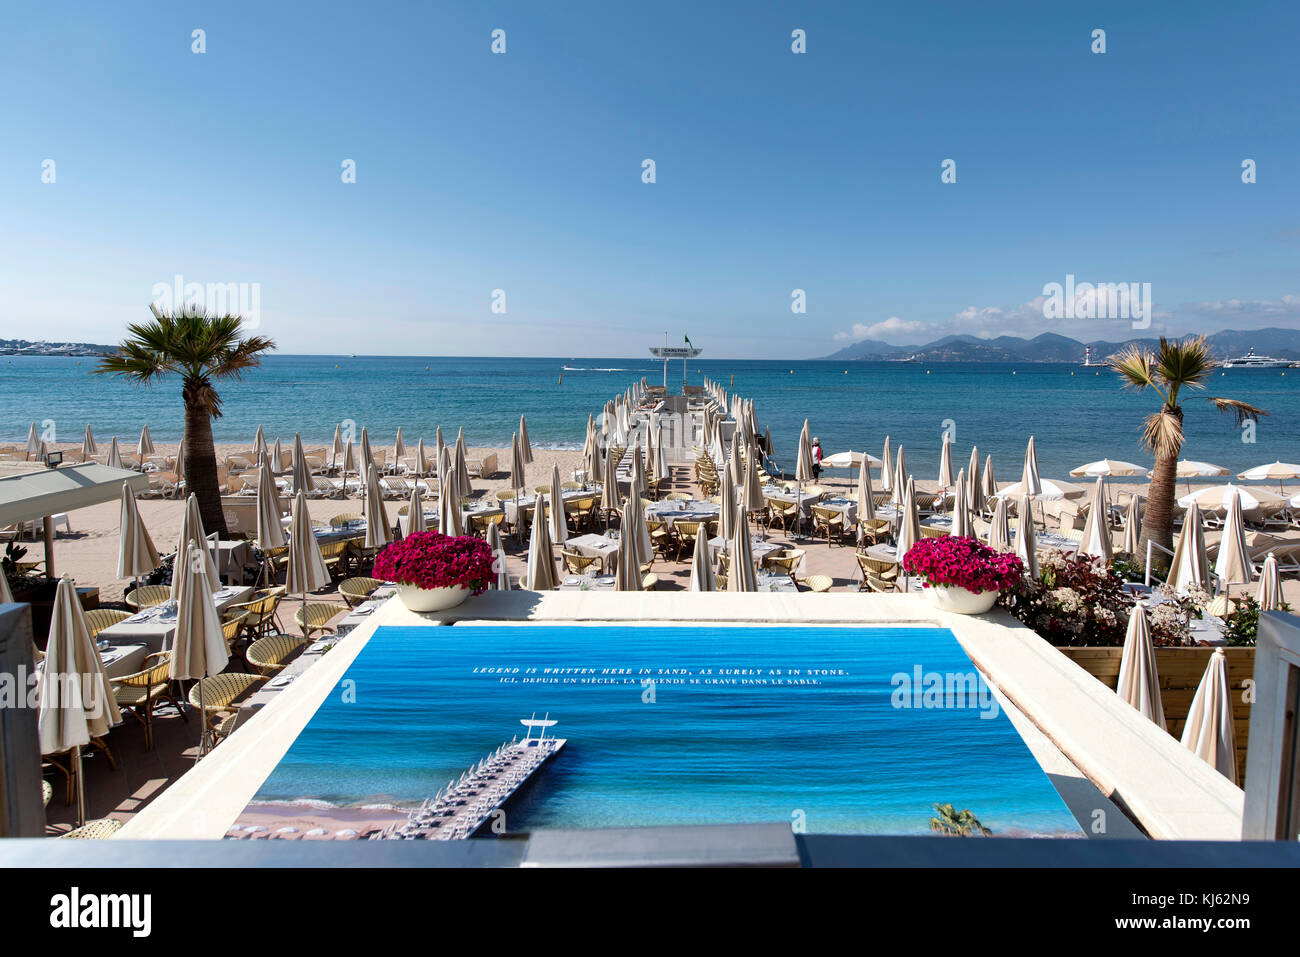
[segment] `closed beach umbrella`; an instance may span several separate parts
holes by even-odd
[[[278,475],[283,473],[283,454],[280,440],[277,436],[271,454],[273,471]]]
[[[1213,486],[1183,495],[1177,500],[1180,505],[1187,507],[1194,503],[1204,510],[1226,511],[1235,499],[1240,509],[1253,510],[1264,508],[1282,508],[1285,504],[1285,499],[1278,495],[1262,488],[1237,486],[1230,483],[1223,486]]]
[[[72,772],[76,783],[79,823],[85,823],[84,782],[81,770],[81,748],[109,732],[110,728],[121,722],[121,715],[101,658],[92,638],[72,579],[65,577],[59,580],[52,610],[44,664],[39,683],[37,724],[41,753],[47,756],[71,751]]]
[[[1171,563],[1169,582],[1174,591],[1181,593],[1194,589],[1209,590],[1210,586],[1209,571],[1200,510],[1196,504],[1192,503],[1186,513],[1183,526]]]
[[[115,435],[112,440],[106,462],[109,467],[119,469],[123,468],[117,437]]]
[[[340,425],[336,425],[336,427],[331,445],[331,471],[337,464],[338,456],[344,454],[345,450],[342,438]]]
[[[729,470],[725,469],[721,472],[719,494],[720,499],[719,534],[725,539],[730,539],[737,521],[736,509],[735,490]]]
[[[742,519],[736,523],[730,543],[730,551],[731,559],[727,585],[727,590],[731,592],[753,592],[757,590],[757,584],[748,523]]]
[[[186,432],[182,430],[180,441],[177,448],[174,470],[177,476],[179,486],[180,481],[185,479],[186,475],[185,445],[186,441]]]
[[[1150,473],[1144,467],[1128,462],[1106,459],[1088,463],[1071,470],[1069,474],[1074,477],[1120,476],[1129,477],[1145,477]]]
[[[890,437],[886,436],[884,441],[881,459],[881,481],[882,491],[892,491],[893,487],[894,469],[893,457],[890,445]]]
[[[263,429],[260,423],[257,428],[252,448],[255,458],[263,454],[267,453],[267,447]]]
[[[607,525],[612,514],[620,509],[620,504],[615,457],[611,454],[605,454],[603,463],[602,490],[600,508],[605,514]]]
[[[422,499],[418,485],[414,485],[412,490],[408,505],[408,512],[407,535],[427,531]],[[497,527],[493,524],[492,528]]]
[[[353,443],[349,441],[344,452],[343,473],[345,484],[346,482],[346,476],[350,474],[358,474],[357,461]]]
[[[140,516],[134,494],[129,484],[123,482],[120,515],[120,534],[117,579],[136,578],[150,574],[161,562],[155,546]]]
[[[142,463],[147,456],[154,454],[155,450],[147,424],[142,429],[141,435],[137,447],[137,455]]]
[[[1254,580],[1253,571],[1245,538],[1245,533],[1239,494],[1234,493],[1230,501],[1225,518],[1222,537],[1219,546],[1214,572],[1226,588],[1235,583],[1247,584]]]
[[[1225,656],[1223,648],[1215,648],[1192,702],[1181,739],[1182,744],[1212,766],[1236,785],[1237,778],[1235,732]]]
[[[1132,611],[1122,652],[1116,694],[1165,731],[1166,725],[1162,703],[1153,645],[1145,611],[1141,605],[1136,605]]]
[[[1090,501],[1090,505],[1079,547],[1079,553],[1101,558],[1109,562],[1114,555],[1110,535],[1104,484],[1105,477],[1098,474]]]
[[[424,441],[421,436],[418,441],[415,459],[415,470],[417,477],[428,475],[431,469],[431,465]]]
[[[521,414],[519,427],[520,445],[521,451],[524,457],[523,461],[527,464],[533,462],[533,455],[526,425],[525,416]]]
[[[281,518],[284,510],[267,458],[263,456],[259,469],[259,479],[257,489],[256,537],[258,548],[265,551],[284,547],[287,542]]]
[[[173,680],[200,679],[219,674],[229,662],[228,648],[223,633],[220,613],[217,609],[209,583],[202,569],[202,558],[199,547],[191,545],[180,571],[181,588],[177,602],[176,628],[173,636],[169,675]],[[200,683],[200,734],[199,757],[203,756],[211,747],[210,734],[202,698],[202,687]]]
[[[632,459],[631,476],[629,491],[629,497],[639,498],[646,496],[648,489],[643,469],[641,456],[635,447],[628,452]]]
[[[895,462],[894,470],[891,483],[891,492],[890,503],[896,507],[901,508],[905,495],[906,488],[905,455],[904,446],[900,444]]]
[[[393,466],[395,467],[400,464],[406,453],[405,445],[403,439],[401,425],[397,428],[394,446],[394,451]]]
[[[964,469],[959,471],[954,487],[951,535],[958,537],[974,537],[973,521],[967,503],[967,489]]]
[[[941,444],[941,455],[938,482],[938,489],[948,489],[953,487],[954,481],[952,469],[951,442],[950,433],[945,432]]]
[[[796,467],[796,480],[800,483],[813,480],[813,463],[811,449],[811,439],[809,423],[806,418],[800,433]]]
[[[568,541],[568,532],[564,506],[563,492],[561,487],[558,463],[553,464],[549,497],[548,519],[550,523],[550,533],[553,544],[560,545]]]
[[[597,434],[593,426],[589,433],[583,468],[589,482],[595,482],[600,479],[603,469],[602,455]]]
[[[459,536],[463,534],[463,526],[462,515],[459,503],[459,498],[455,493],[454,484],[454,476],[450,474],[445,474],[439,479],[440,491],[438,506],[439,530],[444,534],[450,536]],[[542,507],[541,496],[537,500],[537,509],[539,513]],[[537,514],[535,519],[540,520],[541,515]]]
[[[628,548],[630,542],[635,549],[633,566],[639,570],[641,566],[650,563],[653,558],[653,550],[642,501],[639,497],[629,495],[629,500],[632,504],[632,525],[624,527],[622,531],[622,548]]]
[[[393,540],[391,525],[387,517],[385,504],[381,495],[379,481],[376,469],[372,465],[368,474],[366,494],[367,507],[366,508],[367,524],[364,542],[364,549],[381,549]]]
[[[972,450],[969,467],[966,476],[968,505],[972,512],[976,514],[983,512],[985,505],[979,470],[980,466],[978,447],[974,446]]]
[[[701,522],[696,534],[692,561],[690,590],[709,592],[716,590],[716,584],[709,553],[707,523]]]
[[[458,485],[457,473],[452,463],[452,452],[447,446],[443,446],[439,452],[438,471],[440,495],[450,494],[458,500],[460,496]]]
[[[1276,480],[1279,485],[1279,492],[1283,491],[1282,483],[1284,480],[1300,478],[1300,465],[1277,462],[1270,464],[1258,466],[1238,474],[1238,479],[1255,481],[1262,480]]]
[[[991,454],[986,457],[981,483],[983,492],[985,498],[991,498],[997,496],[997,483],[994,473]]]
[[[510,488],[516,490],[523,488],[525,484],[525,460],[523,456],[521,441],[517,432],[512,435],[511,463],[510,468]]]
[[[896,557],[900,565],[907,552],[921,537],[918,515],[915,498],[915,488],[912,476],[908,475],[904,484],[903,502],[901,508],[900,524],[896,539]]]
[[[1027,445],[1021,481],[1021,485],[1029,496],[1034,497],[1041,495],[1043,490],[1041,484],[1036,455],[1034,436],[1031,436]]]
[[[305,493],[300,493],[293,499],[285,589],[288,594],[301,594],[304,608],[306,601],[306,594],[324,587],[331,581],[313,530]]]
[[[1036,551],[1036,535],[1033,522],[1031,500],[1028,494],[1024,493],[1020,496],[1017,507],[1017,527],[1015,552],[1023,561],[1026,574],[1033,579],[1038,579],[1038,565]]]
[[[875,520],[874,500],[869,460],[864,456],[859,468],[857,487],[858,506],[857,513],[859,524],[859,540],[862,539],[863,531],[862,522]]]
[[[763,444],[764,451],[767,457],[770,458],[774,455],[774,449],[770,427],[766,427],[765,430]]]
[[[360,455],[359,456],[358,467],[359,473],[364,480],[369,474],[371,468],[374,464],[373,451],[369,440],[367,427],[363,427],[361,433],[359,448]]]
[[[758,467],[756,457],[751,454],[746,462],[742,497],[746,500],[746,511],[762,509],[764,505],[764,495],[762,489],[762,484],[758,474]]]
[[[1257,599],[1260,611],[1274,611],[1279,610],[1282,603],[1282,596],[1279,577],[1278,564],[1271,551],[1266,558],[1262,568]]]
[[[488,526],[486,537],[486,541],[494,556],[493,567],[495,578],[488,586],[498,590],[513,590],[508,570],[507,558],[502,545],[499,524],[493,523]]]
[[[176,601],[179,597],[180,583],[179,567],[184,557],[189,554],[189,545],[194,544],[202,553],[210,590],[215,591],[220,588],[220,581],[217,569],[209,548],[200,513],[197,497],[191,492],[186,501],[177,546],[171,586],[171,598]]]
[[[652,475],[655,480],[661,482],[669,475],[665,464],[663,452],[663,442],[662,425],[656,427],[656,439],[654,447],[652,466]]]
[[[1139,512],[1139,496],[1135,494],[1130,497],[1126,512],[1123,541],[1121,551],[1137,556],[1141,533],[1141,520]]]
[[[1008,504],[1006,498],[997,498],[991,520],[988,536],[988,544],[990,548],[1000,552],[1011,551],[1011,540],[1008,516]]]
[[[463,436],[463,429],[459,429],[456,444],[456,453],[454,464],[457,470],[458,486],[462,495],[468,496],[472,490],[471,478],[468,468],[468,455],[467,446]]]
[[[555,589],[557,585],[557,573],[547,521],[544,514],[545,504],[543,497],[539,495],[536,500],[536,512],[532,523],[528,554],[528,564],[525,576],[525,588],[538,591]]]
[[[293,452],[293,493],[297,495],[298,491],[309,492],[314,490],[314,482],[309,465],[306,459],[302,441],[299,433],[295,433]]]
[[[435,461],[441,469],[446,445],[445,444],[441,426],[437,426],[435,433]]]
[[[639,549],[635,537],[626,531],[635,527],[636,498],[630,495],[622,507],[621,523],[624,529],[616,564],[615,591],[642,591],[642,579],[638,557]]]
[[[39,454],[43,443],[37,431],[36,424],[33,420],[30,426],[26,442],[26,455],[29,459],[32,454]]]
[[[730,447],[729,462],[728,466],[733,485],[739,490],[744,488],[745,480],[745,473],[741,462],[740,449],[740,439],[738,435],[733,437]]]
[[[84,435],[83,440],[82,454],[83,460],[88,460],[93,456],[97,454],[97,448],[90,425],[87,424]]]

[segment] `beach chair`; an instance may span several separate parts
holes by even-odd
[[[667,561],[671,560],[670,555],[674,549],[674,542],[666,522],[652,519],[647,521],[647,527],[649,532],[652,548],[655,554]]]
[[[164,585],[142,585],[124,596],[124,601],[132,610],[137,612],[142,609],[153,607],[166,601],[170,600],[171,594],[170,586]]]
[[[289,635],[274,635],[257,640],[248,647],[246,653],[247,663],[259,673],[268,677],[283,669],[296,652],[310,643],[305,639]]]
[[[859,591],[866,590],[879,593],[894,593],[900,590],[897,580],[893,579],[884,579],[874,574],[868,573],[864,579],[863,585],[859,587]]]
[[[398,476],[391,475],[380,479],[380,489],[385,498],[394,499],[409,498],[412,492],[412,485],[405,479]]]
[[[153,713],[160,702],[166,701],[176,708],[183,721],[189,720],[173,695],[170,674],[170,652],[158,652],[145,657],[143,670],[109,680],[119,709],[131,715],[143,725],[146,751],[153,750]]]

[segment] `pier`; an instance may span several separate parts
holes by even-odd
[[[535,714],[528,719],[520,720],[528,728],[524,740],[513,739],[503,744],[412,812],[405,823],[393,825],[373,837],[382,840],[454,840],[468,838],[485,826],[496,811],[504,807],[544,764],[563,749],[567,739],[547,736],[546,729],[558,724],[547,715],[542,719],[536,719]]]

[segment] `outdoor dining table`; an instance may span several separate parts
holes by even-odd
[[[612,539],[606,535],[590,533],[570,539],[565,543],[565,547],[586,556],[599,558],[602,570],[610,574],[615,570],[619,548],[619,542]]]
[[[858,503],[854,500],[838,496],[827,496],[815,504],[819,506],[839,511],[844,515],[844,525],[846,529],[854,523],[857,517]]]
[[[783,549],[785,546],[770,541],[751,541],[751,553],[753,562],[757,565],[761,564],[762,559],[774,552]],[[716,567],[719,561],[718,557],[722,552],[730,553],[731,543],[730,539],[717,536],[708,541],[710,559]]]
[[[461,510],[464,531],[469,534],[472,517],[487,517],[508,514],[502,506],[489,504],[485,502]],[[435,528],[441,520],[437,509],[424,508],[424,515],[426,528]],[[398,526],[403,536],[408,535],[409,523],[409,514],[397,516]]]
[[[319,545],[331,544],[336,542],[364,538],[367,526],[365,520],[335,526],[313,526],[313,533]]]
[[[676,521],[697,522],[708,522],[717,521],[720,516],[720,505],[705,500],[661,500],[647,506],[645,512],[647,519],[658,519],[671,527]]]
[[[805,492],[792,492],[773,486],[767,486],[762,489],[764,498],[769,501],[776,501],[789,505],[798,502],[801,517],[806,518],[810,515],[812,506],[819,503],[825,493],[810,494]]]
[[[799,591],[791,575],[783,574],[777,574],[760,571],[756,573],[756,591],[763,592],[788,592],[793,593]]]
[[[170,650],[177,623],[177,611],[175,603],[170,601],[144,609],[138,613],[99,632],[97,636],[98,640],[107,640],[115,645],[126,644],[140,644],[148,647],[148,653]],[[232,605],[245,602],[254,592],[254,586],[226,586],[213,593],[213,597],[218,611],[223,611]]]
[[[603,591],[615,591],[616,577],[612,575],[594,576],[590,577],[571,575],[565,575],[556,589],[561,590],[580,590]]]
[[[516,499],[507,499],[503,504],[506,523],[512,526],[518,526],[518,511],[520,507],[535,506],[538,495],[530,493],[521,496]],[[566,503],[591,499],[596,499],[598,505],[601,492],[601,487],[593,485],[589,488],[566,490],[562,491],[562,501]],[[548,496],[542,496],[547,501]]]

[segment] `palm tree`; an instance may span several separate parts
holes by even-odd
[[[957,811],[953,804],[933,804],[937,816],[930,820],[931,831],[947,836],[991,836],[992,831],[983,825],[969,809]]]
[[[1148,415],[1143,424],[1142,443],[1154,454],[1155,460],[1139,544],[1140,560],[1145,554],[1148,540],[1168,550],[1172,545],[1177,461],[1184,442],[1183,409],[1179,402],[1182,389],[1204,389],[1207,380],[1219,364],[1211,354],[1204,335],[1179,341],[1170,341],[1161,336],[1158,350],[1153,352],[1134,343],[1112,358],[1110,364],[1123,380],[1124,387],[1142,391],[1152,388],[1162,400],[1161,409]],[[1238,427],[1269,413],[1239,400],[1220,397],[1206,397],[1221,411],[1233,416]],[[1155,549],[1151,561],[1162,574],[1170,564],[1167,553]]]
[[[125,377],[147,388],[171,373],[180,375],[185,408],[184,459],[187,488],[196,495],[205,532],[226,534],[211,423],[222,415],[220,397],[213,385],[216,380],[241,378],[244,371],[260,364],[262,353],[275,348],[275,342],[261,335],[241,339],[242,317],[230,315],[213,316],[193,304],[169,313],[152,304],[153,320],[128,326],[129,338],[122,342],[116,355],[103,355],[95,372]]]

